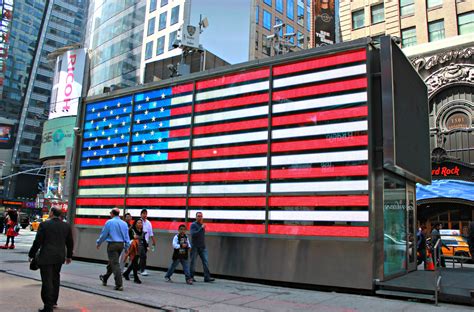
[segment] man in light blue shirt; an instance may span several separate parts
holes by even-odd
[[[111,219],[107,221],[96,243],[97,245],[97,249],[99,249],[101,244],[106,240],[108,244],[107,249],[108,260],[107,271],[105,275],[100,275],[99,277],[105,287],[108,279],[112,273],[114,274],[115,284],[115,290],[123,291],[123,286],[122,277],[119,263],[120,255],[123,249],[128,249],[130,240],[129,241],[128,226],[119,216],[121,210],[115,206],[110,213]]]

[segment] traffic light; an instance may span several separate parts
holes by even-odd
[[[67,171],[63,169],[64,170],[60,170],[60,177],[61,179],[65,179],[66,177],[66,175]]]

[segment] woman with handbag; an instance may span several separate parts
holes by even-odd
[[[15,247],[14,242],[14,238],[19,235],[18,234],[20,227],[18,223],[18,214],[16,210],[10,209],[9,210],[7,216],[7,223],[6,221],[7,228],[6,232],[7,240],[5,245],[4,246],[0,246],[0,249],[14,249]],[[11,239],[11,244],[12,245],[8,246],[10,241]]]
[[[131,263],[127,269],[123,274],[123,276],[126,280],[130,279],[129,275],[133,269],[134,282],[141,285],[141,281],[138,277],[138,270],[140,257],[145,251],[148,246],[145,237],[146,232],[143,231],[143,222],[141,219],[137,219],[129,230],[129,236],[132,241],[130,247],[125,255],[125,259],[129,258]]]

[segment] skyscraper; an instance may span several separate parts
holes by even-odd
[[[90,49],[90,87],[88,95],[96,95],[108,90],[136,85],[139,80],[139,74],[143,29],[145,18],[145,9],[147,0],[125,0],[121,1],[111,0],[91,0],[89,6],[89,12],[85,43],[86,48]]]
[[[8,40],[8,49],[4,72],[3,87],[0,96],[0,115],[16,122],[12,158],[7,160],[12,163],[11,172],[18,172],[33,168],[40,165],[39,159],[42,125],[48,114],[52,83],[53,70],[47,58],[49,53],[61,47],[83,42],[83,32],[88,0],[50,0],[46,1],[34,0],[13,0],[12,16]],[[6,184],[7,191],[4,197],[32,197],[36,191],[36,183],[38,177],[27,175],[19,175],[8,180]]]

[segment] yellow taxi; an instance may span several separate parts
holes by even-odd
[[[442,243],[442,252],[445,257],[448,258],[455,256],[467,258],[465,259],[456,259],[459,263],[460,261],[465,262],[472,257],[469,251],[469,246],[467,240],[462,236],[460,234],[459,230],[449,230],[440,230],[440,232]]]
[[[35,220],[30,223],[30,231],[37,231],[40,224],[42,222],[46,221],[49,217],[49,215],[43,215],[42,217]]]

